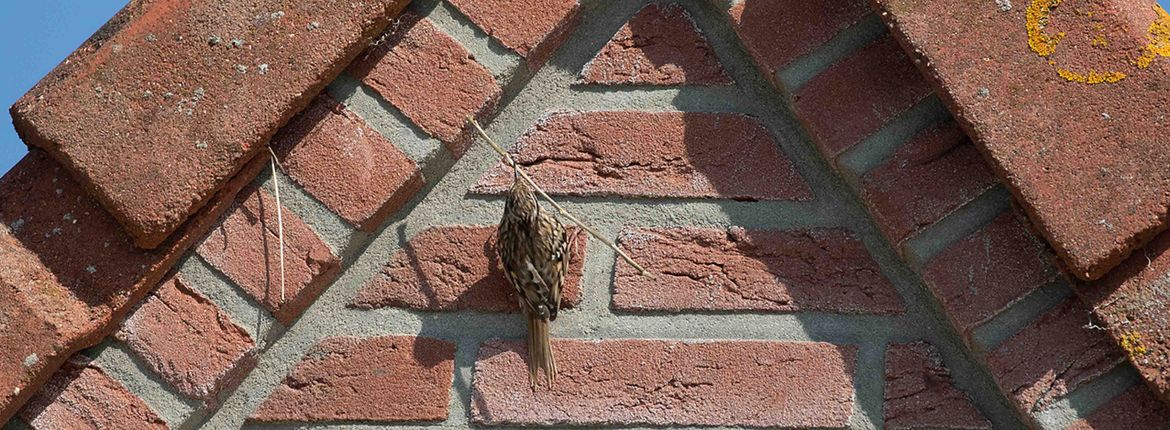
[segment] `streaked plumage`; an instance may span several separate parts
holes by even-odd
[[[564,227],[554,215],[541,208],[532,189],[522,180],[514,175],[514,182],[508,194],[504,212],[498,231],[498,248],[505,275],[516,291],[520,307],[527,318],[529,331],[528,344],[529,354],[528,365],[531,385],[535,388],[538,371],[543,370],[550,386],[555,382],[557,370],[549,341],[548,323],[556,318],[560,303],[562,288],[569,262],[569,240]]]

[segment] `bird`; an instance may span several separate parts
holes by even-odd
[[[513,183],[507,194],[503,215],[497,233],[497,249],[505,276],[516,292],[520,308],[527,319],[528,331],[528,368],[531,387],[535,391],[539,374],[542,370],[548,386],[551,390],[556,380],[557,369],[549,338],[549,323],[556,319],[562,296],[562,289],[569,265],[571,240],[565,228],[554,215],[542,209],[533,190],[526,181],[519,178],[519,167],[514,167]]]

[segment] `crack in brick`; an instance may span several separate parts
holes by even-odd
[[[639,309],[752,309],[790,311],[811,309],[856,312],[872,311],[887,312],[900,308],[900,298],[862,249],[847,235],[835,230],[815,231],[746,231],[736,228],[727,231],[680,228],[650,228],[623,231],[618,242],[635,257],[650,261],[650,270],[676,280],[667,284],[647,282],[635,276],[626,265],[619,262],[615,286],[615,302],[620,308]]]
[[[610,112],[557,112],[546,117],[522,135],[512,150],[514,160],[530,168],[529,173],[550,194],[583,196],[606,195],[660,198],[720,198],[738,200],[804,200],[812,198],[811,191],[764,127],[751,116],[729,113],[704,113],[614,111]],[[510,185],[510,170],[501,164],[485,172],[472,190],[479,193],[501,193]],[[736,151],[727,151],[722,148],[728,141],[737,143]]]

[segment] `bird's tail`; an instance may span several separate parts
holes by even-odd
[[[535,390],[539,371],[543,369],[550,390],[555,382],[557,371],[555,360],[551,348],[549,333],[549,321],[537,315],[527,315],[529,332],[528,345],[528,366],[531,386]]]

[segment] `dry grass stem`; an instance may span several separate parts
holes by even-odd
[[[268,147],[271,157],[272,181],[273,181],[274,191],[277,207],[278,234],[279,250],[280,291],[280,302],[284,304],[285,298],[285,266],[284,245],[283,226],[282,209],[279,185],[280,179],[277,174],[277,169],[278,163],[276,154],[271,147]],[[282,172],[284,167],[281,167]]]
[[[639,271],[641,275],[654,279],[654,275],[636,262],[610,240],[602,236],[586,224],[570,213],[551,198],[512,158],[504,149],[491,139],[480,125],[474,118],[468,117],[467,120],[500,157],[504,162],[512,168],[544,199],[557,209],[560,215],[565,217],[594,237],[604,243],[613,250],[624,260]]]

